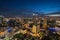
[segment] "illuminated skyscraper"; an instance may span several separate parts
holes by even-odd
[[[33,22],[34,20],[32,30],[33,33],[38,33],[40,30],[40,25],[38,25],[37,20],[38,20],[37,15],[38,14],[35,15],[34,13],[33,18]]]

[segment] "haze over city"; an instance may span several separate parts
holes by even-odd
[[[26,15],[30,15],[34,13],[33,12],[43,13],[42,14],[44,13],[45,14],[56,12],[60,12],[60,0],[0,0],[0,15],[5,15],[5,16],[9,15],[10,16],[15,15],[13,16],[20,15],[24,15],[22,16]]]

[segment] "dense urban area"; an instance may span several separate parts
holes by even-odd
[[[34,15],[31,17],[25,17],[27,18],[23,17],[8,17],[0,16],[0,40],[60,40],[60,17],[47,16],[41,17],[36,16],[38,15]]]

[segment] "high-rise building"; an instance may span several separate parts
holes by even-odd
[[[33,33],[38,33],[40,30],[40,26],[39,25],[35,26],[37,25],[33,25],[32,30]]]
[[[33,33],[37,33],[37,27],[34,25],[33,24],[32,31]]]
[[[3,16],[0,16],[0,24],[2,24],[3,20]]]

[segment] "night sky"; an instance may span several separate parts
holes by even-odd
[[[21,10],[24,9],[26,10],[27,9],[31,11],[34,10],[32,11],[39,12],[44,12],[45,14],[55,12],[60,11],[60,0],[0,0],[0,14],[13,14],[11,13],[15,14],[13,13],[18,14],[20,14]]]

